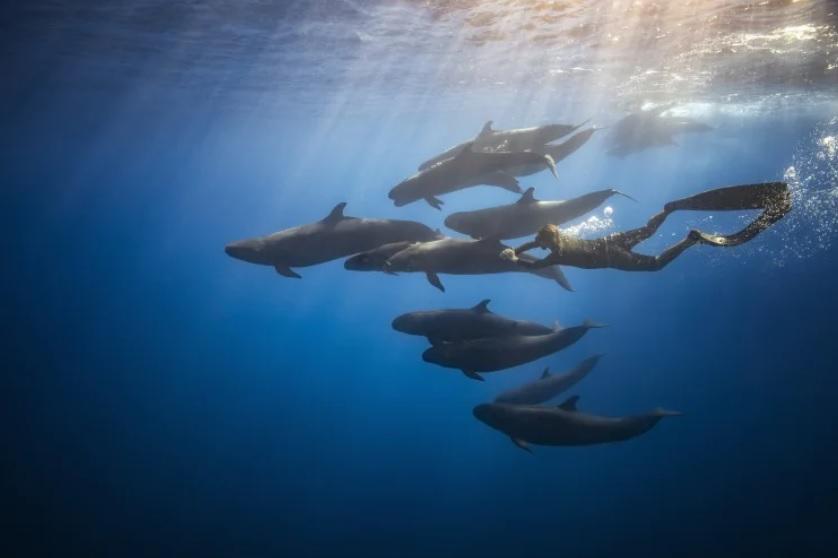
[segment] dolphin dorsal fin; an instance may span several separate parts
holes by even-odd
[[[534,197],[534,187],[529,187],[522,195],[520,199],[515,203],[520,204],[528,204],[533,203],[537,201]]]
[[[472,310],[478,313],[488,313],[492,312],[488,309],[488,305],[492,299],[484,299],[472,308]]]
[[[541,379],[544,379],[550,377],[550,375],[549,368],[545,368],[542,374]]]
[[[493,122],[492,120],[488,120],[484,125],[477,137],[479,138],[489,134],[493,133],[493,127],[492,129]]]
[[[577,403],[580,397],[575,395],[569,398],[561,404],[557,406],[558,408],[565,411],[574,412],[578,411],[577,407]]]
[[[321,222],[328,224],[333,224],[338,222],[346,218],[343,213],[344,209],[348,203],[345,202],[341,202],[334,207],[331,211]]]

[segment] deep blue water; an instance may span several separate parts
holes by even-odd
[[[606,126],[621,114],[613,105],[535,94],[518,103],[514,92],[468,85],[435,98],[373,82],[382,91],[364,103],[365,88],[346,92],[314,75],[308,99],[287,101],[286,86],[251,97],[236,89],[236,76],[254,77],[254,60],[212,94],[195,84],[173,85],[158,73],[161,52],[90,81],[80,66],[16,35],[7,49],[21,78],[3,87],[0,161],[3,273],[2,472],[4,555],[273,556],[831,556],[836,552],[838,437],[834,278],[838,270],[835,222],[835,106],[827,87],[787,91],[787,101],[725,104],[709,95],[681,105],[716,126],[710,134],[682,137],[679,145],[616,159],[605,156],[604,131],[559,166],[559,182],[545,173],[522,179],[544,198],[563,199],[612,185],[640,200],[611,199],[615,231],[639,225],[669,200],[714,186],[791,178],[796,204],[791,216],[744,247],[729,250],[695,247],[657,274],[565,269],[576,292],[524,274],[443,278],[448,292],[435,291],[422,276],[347,272],[340,261],[303,269],[298,282],[224,255],[228,241],[320,219],[339,201],[348,201],[347,215],[416,219],[438,228],[449,212],[510,202],[515,195],[485,187],[449,195],[442,214],[421,203],[395,209],[385,193],[424,159],[474,134],[490,116],[503,128],[592,117]],[[593,353],[606,353],[600,365],[574,389],[584,410],[620,416],[662,406],[684,412],[639,438],[618,444],[580,448],[537,448],[531,456],[471,417],[471,407],[540,374],[541,368],[565,369]],[[393,316],[417,309],[469,307],[487,297],[497,313],[568,326],[589,318],[610,324],[548,359],[475,381],[421,361],[424,341],[391,330]],[[707,216],[675,214],[643,251],[659,251]],[[737,219],[715,216],[720,228],[737,226]]]

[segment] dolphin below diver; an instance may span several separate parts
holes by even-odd
[[[423,199],[435,209],[441,209],[442,201],[437,196],[474,186],[483,185],[497,186],[515,193],[521,192],[517,179],[507,171],[523,166],[538,166],[549,169],[556,176],[555,164],[551,156],[530,152],[508,152],[486,153],[474,151],[471,145],[467,145],[457,155],[421,171],[406,179],[391,189],[388,195],[396,206],[402,206]]]
[[[423,224],[413,221],[348,217],[343,214],[346,203],[338,203],[325,218],[317,222],[284,230],[265,236],[232,242],[225,247],[225,252],[231,257],[252,263],[273,266],[278,273],[286,277],[301,278],[292,268],[310,266],[375,248],[383,244],[399,241],[424,241],[436,238],[439,234]]]
[[[534,188],[528,188],[516,203],[477,210],[453,213],[443,221],[448,228],[475,238],[484,238],[495,237],[501,239],[510,239],[533,235],[544,226],[548,224],[560,225],[577,218],[593,210],[615,194],[631,198],[615,189],[609,189],[592,192],[569,200],[557,201],[541,201],[534,198]]]
[[[561,374],[550,374],[546,367],[540,379],[506,391],[496,397],[495,402],[500,403],[523,405],[533,405],[545,402],[565,391],[583,379],[595,367],[602,355],[596,355],[585,360],[569,371]]]
[[[399,316],[393,320],[392,327],[397,331],[409,334],[425,336],[434,345],[444,342],[511,335],[543,335],[551,332],[552,328],[533,322],[510,319],[494,313],[488,308],[490,300],[486,298],[473,307],[464,309],[449,309],[411,312]]]
[[[427,169],[445,160],[455,156],[468,146],[473,144],[474,150],[491,152],[502,151],[510,152],[537,151],[549,143],[574,132],[586,123],[584,122],[578,125],[558,124],[551,124],[535,127],[505,130],[493,130],[493,121],[488,121],[474,138],[451,147],[442,153],[424,162],[417,169],[421,171]]]
[[[440,344],[427,349],[422,355],[424,361],[436,364],[444,367],[460,369],[467,377],[483,381],[480,372],[490,372],[502,370],[537,360],[566,348],[579,340],[592,328],[606,327],[587,320],[580,325],[566,328],[558,328],[548,334],[527,336],[517,335],[494,338],[485,338]]]
[[[438,274],[475,275],[510,272],[529,272],[524,267],[501,257],[499,250],[503,250],[506,246],[496,239],[475,240],[452,238],[443,238],[437,240],[413,243],[389,256],[383,263],[382,271],[393,274],[401,272],[423,272],[432,285],[444,292],[444,288]],[[573,290],[559,266],[549,267],[530,270],[534,275],[554,281],[567,290]],[[345,263],[347,269],[364,267],[363,260],[369,265],[381,259],[374,253],[358,254]],[[377,250],[390,252],[394,248],[390,246],[384,246]]]
[[[577,406],[578,396],[573,396],[557,407],[496,403],[480,404],[473,408],[473,415],[480,421],[510,437],[513,443],[520,448],[531,452],[528,443],[553,446],[580,446],[623,441],[640,435],[650,430],[664,417],[677,416],[682,413],[658,408],[650,412],[639,415],[619,417],[608,417],[583,413],[578,411]]]

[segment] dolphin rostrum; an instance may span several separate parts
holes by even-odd
[[[500,403],[524,405],[533,405],[545,402],[565,391],[583,379],[596,365],[602,355],[596,355],[585,360],[569,371],[561,374],[550,374],[546,367],[541,377],[534,381],[506,391],[496,397],[495,402]]]
[[[383,244],[401,241],[424,241],[437,237],[438,233],[423,224],[412,221],[347,217],[342,213],[347,203],[340,203],[321,221],[284,230],[265,236],[238,241],[227,245],[224,250],[231,257],[252,263],[272,266],[283,276],[297,278],[301,277],[291,268],[310,266],[375,248]]]
[[[392,327],[397,331],[414,335],[425,336],[433,344],[471,339],[512,335],[543,335],[552,332],[551,328],[534,322],[522,321],[506,318],[492,312],[488,307],[490,300],[486,298],[473,307],[465,309],[450,309],[410,312],[399,316],[393,320]]]
[[[518,194],[521,190],[517,180],[508,170],[527,165],[534,165],[549,169],[556,176],[555,164],[550,156],[531,152],[510,152],[486,153],[474,151],[469,144],[455,156],[421,171],[406,179],[390,190],[389,197],[398,207],[423,199],[434,208],[441,209],[442,201],[437,196],[466,188],[483,184],[497,186]]]
[[[537,360],[566,348],[581,339],[589,329],[605,326],[587,320],[582,325],[565,328],[558,328],[549,334],[528,336],[517,335],[495,338],[486,338],[439,344],[427,349],[423,354],[423,360],[445,367],[459,369],[469,378],[483,380],[479,373],[502,370]]]
[[[493,152],[502,151],[510,152],[531,151],[539,151],[550,142],[561,138],[579,129],[584,123],[578,125],[556,124],[550,124],[536,127],[505,130],[493,130],[493,121],[488,121],[483,127],[479,134],[471,140],[461,143],[422,163],[419,167],[420,171],[430,168],[440,162],[455,156],[472,143],[475,151]]]
[[[657,409],[641,415],[618,417],[610,417],[581,413],[577,409],[578,396],[573,396],[557,407],[492,403],[477,405],[473,410],[473,415],[480,421],[510,437],[514,444],[524,450],[529,451],[528,443],[555,446],[578,446],[623,441],[640,435],[650,430],[664,417],[681,415],[679,412]]]
[[[438,240],[414,243],[390,256],[384,263],[383,271],[390,273],[407,272],[424,272],[431,284],[441,290],[445,290],[438,276],[440,274],[473,275],[512,272],[527,272],[554,281],[567,290],[573,290],[560,268],[556,266],[534,269],[527,269],[500,256],[499,250],[505,249],[505,245],[494,239],[471,240],[467,239],[444,238]],[[363,259],[365,255],[358,255],[352,258],[354,266],[357,260]],[[367,253],[367,261],[378,260]]]
[[[557,201],[539,201],[534,196],[534,188],[528,188],[516,203],[471,211],[454,213],[445,218],[445,225],[455,231],[477,238],[490,238],[509,239],[533,235],[544,226],[548,224],[559,225],[577,218],[593,210],[613,195],[626,195],[614,189],[609,189],[592,192],[569,200]]]

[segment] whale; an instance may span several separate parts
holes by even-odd
[[[678,145],[673,137],[678,134],[706,132],[713,129],[710,126],[690,118],[663,116],[664,112],[672,106],[662,106],[654,109],[642,111],[627,115],[615,124],[609,138],[609,147],[607,153],[612,156],[621,157],[655,147],[670,146]]]
[[[390,190],[388,196],[396,206],[403,206],[416,201],[423,200],[436,209],[441,209],[443,202],[438,196],[478,185],[496,186],[515,193],[521,193],[520,185],[515,177],[507,171],[523,166],[538,166],[549,169],[556,177],[555,163],[550,156],[531,152],[505,152],[489,153],[477,152],[469,144],[452,158],[444,160],[405,179]]]
[[[576,133],[561,144],[549,144],[532,149],[533,152],[550,156],[556,164],[571,155],[585,144],[598,129],[596,128],[592,128]],[[543,167],[536,165],[521,165],[521,166],[509,168],[508,172],[517,178],[528,176],[542,171]]]
[[[496,239],[471,240],[447,237],[430,241],[413,243],[389,256],[384,262],[382,270],[388,273],[411,272],[423,272],[433,286],[444,292],[445,288],[440,279],[438,274],[473,275],[513,272],[525,272],[554,281],[567,290],[573,290],[562,270],[557,266],[529,269],[501,257],[499,253],[507,247]],[[365,258],[369,261],[380,259],[373,255],[354,255],[352,265]],[[535,261],[535,257],[529,256],[527,261]]]
[[[389,243],[401,241],[426,241],[437,237],[439,233],[420,223],[402,220],[356,218],[343,215],[347,203],[343,202],[336,205],[325,218],[317,222],[283,230],[269,235],[251,238],[230,243],[225,246],[225,252],[233,258],[256,264],[271,266],[282,276],[293,278],[302,277],[292,268],[311,266],[365,251]]]
[[[583,337],[591,328],[606,327],[587,319],[582,325],[565,328],[558,327],[549,334],[527,336],[519,335],[491,338],[485,338],[438,344],[427,349],[422,355],[424,361],[445,367],[459,369],[468,377],[477,380],[484,380],[480,373],[503,370],[534,361],[569,347]]]
[[[542,227],[548,224],[559,225],[573,220],[595,209],[611,197],[617,195],[627,196],[614,189],[599,190],[568,200],[542,201],[535,198],[534,188],[528,188],[515,203],[477,210],[453,213],[446,218],[444,223],[448,228],[475,238],[485,238],[512,239],[536,234]]]
[[[595,367],[602,355],[596,355],[583,361],[569,371],[559,374],[550,374],[549,369],[545,368],[540,378],[536,380],[503,392],[495,398],[495,403],[500,403],[524,405],[534,405],[548,401],[571,387],[580,381]]]
[[[425,336],[431,344],[436,345],[440,343],[490,337],[497,337],[509,335],[542,335],[552,332],[551,328],[538,323],[507,318],[494,313],[488,307],[491,299],[484,299],[471,308],[420,311],[405,313],[395,318],[392,323],[393,329],[406,334]]]
[[[578,130],[585,122],[577,125],[561,124],[554,123],[535,127],[504,130],[493,130],[493,121],[488,121],[477,135],[470,140],[456,145],[446,150],[442,153],[425,161],[419,165],[418,170],[425,170],[447,159],[454,157],[467,147],[473,145],[474,150],[491,152],[504,151],[509,152],[536,151],[553,141],[560,139]]]
[[[578,396],[573,396],[557,407],[530,405],[517,405],[502,403],[484,403],[473,408],[473,415],[481,422],[509,436],[513,443],[520,448],[531,452],[529,444],[552,446],[581,446],[617,442],[627,440],[643,434],[651,429],[664,417],[677,416],[681,413],[660,408],[640,415],[617,417],[611,417],[582,413],[577,408]]]

